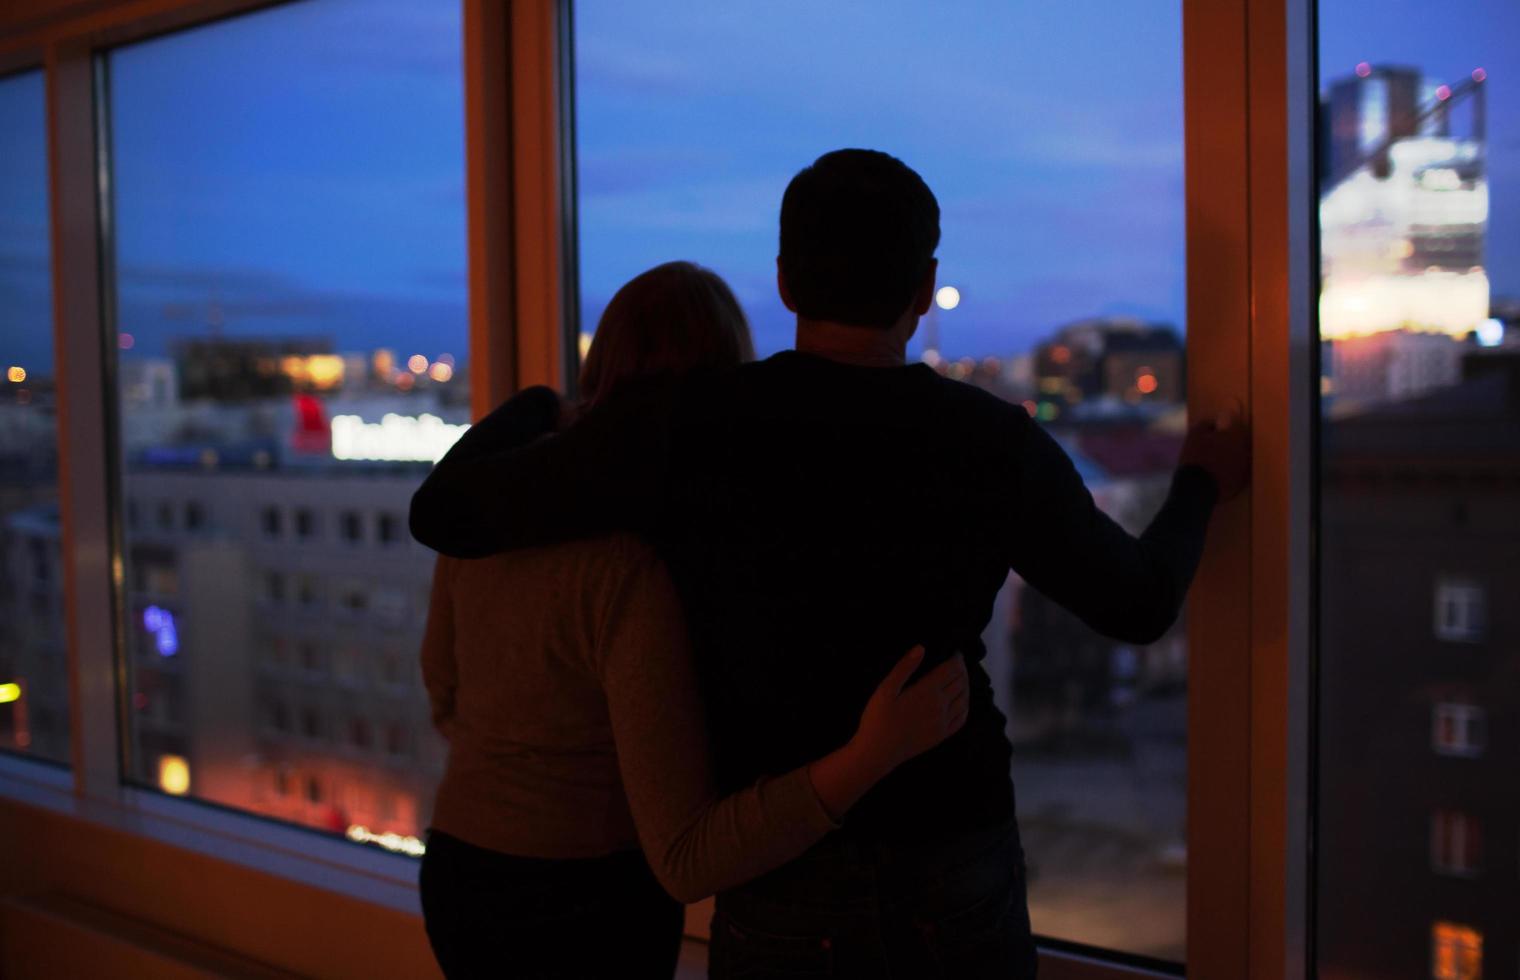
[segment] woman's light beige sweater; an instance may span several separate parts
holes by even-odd
[[[704,721],[680,604],[663,565],[649,546],[633,536],[621,535],[472,560],[438,559],[421,657],[435,725],[449,741],[448,765],[437,795],[432,827],[472,844],[511,855],[583,859],[642,845],[652,870],[673,896],[689,902],[752,878],[796,857],[834,826],[802,768],[723,798],[715,796]]]

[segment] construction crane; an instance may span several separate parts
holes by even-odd
[[[1420,111],[1409,124],[1409,132],[1391,133],[1376,146],[1346,163],[1338,173],[1333,174],[1322,190],[1322,194],[1332,189],[1354,174],[1364,166],[1369,166],[1377,177],[1386,178],[1390,172],[1389,151],[1394,144],[1417,135],[1428,120],[1446,115],[1455,104],[1471,95],[1473,102],[1472,139],[1481,146],[1486,138],[1486,70],[1477,67],[1468,77],[1453,84],[1440,86],[1436,91],[1436,99]]]

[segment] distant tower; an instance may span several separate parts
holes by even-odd
[[[1354,74],[1331,83],[1327,107],[1329,139],[1322,178],[1332,184],[1345,177],[1367,154],[1389,140],[1418,135],[1422,78],[1419,69],[1373,65],[1362,63]],[[1373,162],[1374,173],[1385,176],[1388,166],[1386,156]]]

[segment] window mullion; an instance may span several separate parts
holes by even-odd
[[[120,553],[112,537],[109,494],[114,482],[106,400],[108,366],[102,336],[107,312],[103,281],[107,255],[102,233],[102,194],[93,56],[86,45],[54,44],[47,53],[47,110],[50,158],[55,349],[57,353],[60,466],[60,509],[64,546],[64,579],[75,787],[78,796],[109,798],[119,794],[121,757],[115,578],[121,574]]]

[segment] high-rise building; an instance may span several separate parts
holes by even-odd
[[[1338,182],[1367,161],[1368,156],[1387,141],[1414,137],[1421,130],[1418,121],[1423,90],[1422,74],[1418,69],[1394,66],[1374,66],[1363,63],[1352,76],[1336,80],[1330,86],[1325,112],[1328,128],[1328,138],[1322,158],[1321,179],[1329,183]],[[1377,170],[1387,166],[1385,158],[1373,164]]]
[[[1489,209],[1485,138],[1481,111],[1486,76],[1479,70],[1457,87],[1440,86],[1432,102],[1420,107],[1423,80],[1414,70],[1360,66],[1355,76],[1332,83],[1329,100],[1331,139],[1320,204],[1322,279],[1320,302],[1320,335],[1332,340],[1396,330],[1444,333],[1458,338],[1478,328],[1489,318],[1489,281],[1484,268],[1484,245]],[[1468,136],[1451,137],[1448,115],[1453,102],[1471,98],[1474,118]]]
[[[1510,350],[1469,354],[1463,381],[1439,391],[1325,423],[1322,516],[1321,766],[1321,836],[1339,844],[1327,857],[1335,873],[1320,875],[1320,972],[1338,976],[1406,976],[1421,965],[1480,955],[1483,976],[1515,976],[1514,912],[1520,907],[1519,807],[1512,787],[1520,765],[1520,680],[1513,651],[1520,645],[1520,616],[1503,589],[1511,581],[1520,516],[1513,504],[1520,482],[1520,357]]]
[[[128,654],[134,683],[130,708],[134,778],[160,786],[165,759],[184,760],[194,796],[333,831],[356,824],[409,836],[420,834],[445,753],[433,731],[417,668],[433,563],[406,532],[407,505],[420,475],[415,467],[350,464],[263,470],[229,458],[212,467],[136,466],[131,472],[126,518],[129,536],[126,603]]]

